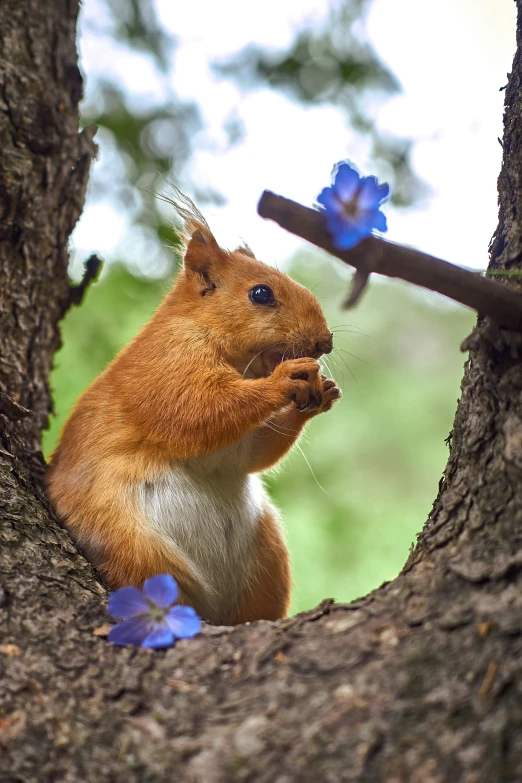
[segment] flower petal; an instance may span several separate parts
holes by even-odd
[[[344,250],[350,249],[355,246],[358,242],[370,235],[372,228],[364,226],[361,228],[359,215],[356,220],[344,220],[332,221],[328,228],[333,239],[333,243],[336,248]]]
[[[340,250],[349,250],[359,243],[363,237],[352,230],[347,230],[345,231],[341,231],[332,236],[334,246]]]
[[[356,223],[356,229],[360,236],[369,236],[371,232],[374,227],[377,211],[378,210],[366,210],[360,212],[357,216],[355,223]]]
[[[379,231],[383,232],[387,231],[387,223],[386,216],[382,212],[378,210],[375,214],[373,222],[373,227]]]
[[[112,627],[107,637],[109,641],[115,644],[122,645],[132,644],[135,645],[141,645],[143,641],[154,629],[156,624],[148,618],[140,617],[142,618],[135,617],[123,621]]]
[[[187,606],[177,605],[168,611],[164,617],[174,635],[178,638],[189,638],[197,634],[201,630],[202,621],[191,606]]]
[[[176,602],[179,593],[177,584],[174,578],[169,574],[160,574],[152,577],[144,582],[143,590],[147,597],[159,608],[163,609],[167,608]]]
[[[109,614],[115,618],[122,618],[134,616],[149,611],[150,607],[146,599],[141,590],[133,586],[128,586],[119,589],[112,593],[109,598],[107,610]]]
[[[358,198],[358,205],[364,210],[377,208],[382,202],[388,198],[390,191],[390,186],[386,183],[379,185],[376,177],[370,176],[362,179]]]
[[[352,218],[344,214],[340,215],[326,211],[326,221],[328,230],[332,235],[339,231],[347,229],[355,230],[356,226],[356,221]]]
[[[327,212],[332,211],[336,213],[341,213],[343,210],[343,205],[336,194],[333,188],[329,187],[325,187],[321,192],[317,198],[317,201],[324,206]]]
[[[328,230],[337,249],[347,250],[353,247],[364,238],[370,236],[374,229],[387,231],[386,217],[378,208],[389,197],[390,189],[388,183],[380,184],[375,176],[361,177],[355,168],[345,162],[337,164],[332,187],[323,189],[316,200],[323,206]]]
[[[342,163],[338,165],[334,180],[334,189],[341,201],[348,202],[352,199],[359,187],[360,179],[358,172],[347,163]]]
[[[141,643],[141,646],[155,649],[173,646],[175,642],[175,638],[171,629],[167,626],[162,625],[151,631]]]

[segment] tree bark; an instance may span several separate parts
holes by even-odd
[[[58,343],[58,322],[71,299],[67,278],[67,237],[81,210],[90,159],[94,152],[90,135],[76,133],[80,81],[74,46],[77,0],[5,0],[0,6],[1,86],[0,297],[0,578],[0,781],[29,783],[195,781],[199,782],[382,781],[389,783],[522,781],[522,335],[501,331],[485,318],[467,341],[470,353],[453,430],[449,460],[433,510],[400,576],[350,606],[326,601],[315,610],[277,623],[261,622],[234,628],[205,628],[201,635],[162,652],[112,646],[95,630],[105,623],[105,591],[52,514],[41,486],[42,460],[34,448],[50,407],[48,377],[52,354]],[[499,183],[500,219],[492,247],[492,267],[511,269],[522,267],[522,0],[518,0],[518,49],[506,93],[504,159]],[[505,285],[521,288],[511,276]]]

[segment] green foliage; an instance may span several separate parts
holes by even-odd
[[[129,47],[145,53],[151,57],[162,71],[167,71],[173,43],[172,39],[161,27],[158,22],[153,0],[107,0],[107,9],[112,17],[113,33],[116,39],[124,43]]]
[[[348,312],[338,309],[349,282],[340,265],[316,255],[297,259],[290,273],[318,295],[334,330],[336,350],[326,361],[343,390],[343,398],[332,411],[311,422],[299,446],[304,455],[297,450],[265,479],[284,520],[292,555],[295,586],[294,611],[310,608],[328,595],[344,602],[368,591],[398,573],[418,532],[427,518],[447,456],[446,438],[451,428],[464,358],[457,346],[469,331],[475,316],[440,299],[397,283],[375,281],[357,309]],[[122,267],[112,267],[88,293],[84,305],[69,312],[63,324],[64,348],[57,354],[52,378],[57,414],[44,438],[44,452],[49,453],[77,397],[152,314],[169,284],[135,279]]]
[[[151,281],[134,277],[123,266],[111,265],[101,277],[100,281],[89,289],[82,305],[71,309],[62,324],[63,347],[56,353],[51,378],[57,415],[52,418],[50,429],[44,433],[42,449],[48,455],[56,444],[61,429],[80,394],[97,376],[114,357],[120,348],[136,334],[142,324],[151,317],[168,285],[165,281]]]
[[[304,105],[330,105],[339,107],[344,113],[351,128],[364,135],[370,146],[370,155],[374,163],[374,173],[392,184],[392,201],[398,206],[408,205],[425,193],[426,186],[414,173],[410,160],[412,145],[411,140],[395,137],[382,132],[375,124],[375,111],[368,108],[368,100],[378,96],[380,101],[386,96],[399,92],[401,88],[396,78],[382,62],[373,48],[361,33],[367,0],[353,0],[348,3],[333,4],[325,21],[319,25],[311,23],[298,30],[290,47],[286,51],[267,50],[252,43],[223,62],[215,64],[214,69],[219,74],[233,79],[245,90],[254,89],[264,84],[282,91]],[[325,127],[325,139],[329,131]]]
[[[311,422],[300,445],[318,482],[298,450],[285,461],[281,472],[269,479],[270,492],[283,513],[293,559],[295,578],[294,610],[309,608],[328,595],[344,601],[363,595],[383,581],[394,577],[406,560],[410,546],[427,518],[449,453],[444,441],[451,429],[465,359],[458,346],[471,328],[475,315],[403,284],[375,280],[359,306],[353,311],[339,311],[339,304],[347,284],[335,265],[312,258],[301,262],[292,271],[292,276],[309,286],[322,302],[332,328],[339,324],[348,332],[333,329],[336,349],[328,363],[343,391],[343,397],[331,412]]]
[[[153,0],[100,0],[100,16],[96,23],[96,32],[101,41],[110,42],[116,57],[119,50],[135,57],[148,58],[152,65],[153,80],[150,99],[144,100],[132,94],[132,81],[125,82],[109,68],[105,74],[87,74],[85,98],[82,104],[82,125],[96,125],[99,130],[96,140],[100,150],[100,162],[93,167],[89,189],[88,204],[103,200],[110,201],[131,219],[134,230],[141,234],[154,247],[176,244],[177,236],[158,199],[152,195],[168,189],[167,179],[177,179],[181,167],[191,155],[193,137],[202,129],[201,112],[195,102],[181,100],[173,88],[169,76],[177,40],[160,27]]]
[[[115,59],[120,51],[138,58],[148,58],[153,67],[150,99],[136,98],[131,80],[125,81],[117,69],[87,74],[85,99],[82,105],[82,123],[98,125],[97,142],[100,148],[100,163],[93,168],[89,191],[89,204],[99,200],[110,201],[130,218],[135,235],[141,235],[153,255],[153,249],[175,241],[175,234],[158,200],[149,195],[167,190],[166,180],[179,181],[182,170],[186,184],[191,182],[190,168],[187,164],[198,145],[212,146],[211,138],[203,141],[205,130],[200,107],[196,101],[182,100],[173,87],[172,77],[174,54],[180,42],[161,27],[153,0],[100,0],[99,13],[84,25],[113,49]],[[378,129],[375,120],[374,102],[398,91],[401,87],[361,32],[367,0],[331,3],[330,12],[320,24],[303,23],[286,51],[265,50],[254,44],[230,55],[226,61],[214,64],[214,70],[222,79],[233,80],[246,90],[264,84],[284,92],[304,105],[327,105],[340,107],[351,129],[366,139],[376,175],[392,184],[392,200],[397,206],[410,204],[423,193],[424,187],[412,170],[410,159],[411,140],[393,137]],[[222,128],[230,146],[239,143],[244,136],[240,113],[225,120]],[[197,203],[223,203],[223,195],[194,181],[190,189]],[[323,142],[328,139],[326,127]]]

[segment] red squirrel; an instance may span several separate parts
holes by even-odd
[[[249,248],[241,246],[232,252],[220,248],[202,215],[187,197],[178,194],[183,203],[172,202],[185,222],[185,255],[181,272],[154,316],[82,395],[64,427],[59,443],[51,457],[46,481],[51,501],[77,544],[112,589],[131,584],[141,587],[146,578],[159,573],[171,573],[179,584],[181,601],[194,607],[205,620],[215,624],[235,624],[262,619],[275,620],[288,614],[291,586],[289,558],[277,513],[269,502],[257,473],[273,466],[288,452],[309,419],[329,409],[342,393],[334,381],[321,376],[318,358],[332,350],[332,337],[317,299],[306,289],[277,270],[258,261]]]

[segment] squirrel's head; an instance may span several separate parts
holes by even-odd
[[[279,271],[257,260],[247,245],[230,252],[220,248],[203,217],[190,201],[184,197],[183,202],[189,209],[175,205],[184,219],[187,231],[186,246],[183,267],[173,292],[178,312],[191,319],[199,333],[203,333],[230,364],[247,377],[268,376],[277,364],[285,359],[306,356],[318,357],[332,350],[332,336],[318,301],[311,292]]]

